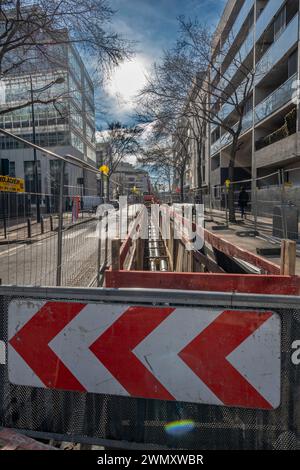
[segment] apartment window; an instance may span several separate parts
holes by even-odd
[[[36,182],[35,169],[35,165],[34,161],[25,161],[24,164],[25,186],[25,188],[26,192],[35,193],[36,191]],[[41,193],[41,168],[40,161],[37,162],[38,183],[37,187],[38,193]]]
[[[284,7],[280,12],[276,18],[274,22],[274,40],[275,42],[282,33],[285,28],[286,24],[286,7]]]
[[[297,56],[297,50],[296,50],[289,56],[288,61],[288,77],[290,77],[297,73],[297,65],[298,61]]]
[[[211,138],[211,143],[214,144],[220,137],[220,127],[217,127],[213,132]]]
[[[253,109],[253,100],[252,96],[246,101],[244,109],[244,115],[245,115]]]
[[[9,176],[12,177],[16,177],[15,167],[15,163],[14,161],[10,161],[9,164]]]

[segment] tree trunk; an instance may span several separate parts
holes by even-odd
[[[202,138],[199,143],[198,139],[197,142],[197,154],[198,158],[197,165],[197,180],[199,191],[197,202],[199,204],[203,204],[202,185]]]
[[[184,200],[184,174],[183,174],[181,175],[180,176],[180,189],[181,201],[183,204]]]
[[[110,177],[108,176],[106,176],[106,197],[107,203],[110,199]]]
[[[231,182],[232,183],[234,182],[234,177],[235,161],[237,149],[237,140],[235,137],[232,144],[230,155],[230,158],[228,170],[228,178]],[[230,184],[228,192],[228,204],[229,218],[229,222],[234,223],[236,223],[235,211],[234,196],[234,185],[235,184]]]

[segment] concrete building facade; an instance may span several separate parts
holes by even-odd
[[[245,106],[235,163],[234,181],[249,180],[273,174],[275,176],[259,181],[258,186],[278,184],[278,171],[283,170],[285,182],[300,187],[300,115],[299,111],[300,45],[300,2],[296,0],[228,0],[214,37],[214,68],[207,72],[211,85],[222,90],[225,96],[234,89],[239,97],[246,76],[242,71],[249,70],[253,76],[253,83]],[[190,156],[186,166],[185,181],[185,188],[191,194],[200,190],[204,194],[210,193],[213,199],[220,202],[223,197],[221,188],[228,178],[232,136],[223,126],[207,122],[203,147],[200,158],[196,143],[193,138],[189,138],[188,149]],[[235,106],[223,100],[221,107],[214,98],[209,98],[211,107],[221,118],[224,124],[232,128],[236,126],[239,118]],[[188,137],[194,122],[190,118],[186,123],[184,134]],[[180,151],[180,144],[175,137],[175,153]],[[201,168],[201,178],[199,178],[199,164]]]
[[[286,180],[300,185],[299,159],[299,102],[295,99],[299,77],[299,0],[230,0],[226,6],[216,34],[216,48],[220,47],[220,43],[230,36],[231,47],[228,51],[228,56],[224,55],[220,64],[220,70],[230,78],[232,84],[236,79],[236,90],[240,84],[238,80],[239,67],[231,67],[232,50],[237,51],[241,66],[254,71],[254,82],[243,119],[243,126],[239,141],[238,150],[236,158],[235,181],[268,175],[284,168]],[[213,195],[218,198],[218,186],[223,185],[228,176],[228,167],[231,143],[230,135],[220,126],[210,126],[208,138],[210,142],[209,147],[210,184]],[[237,117],[233,108],[225,104],[221,110],[224,122],[233,123]],[[221,80],[217,73],[212,73],[211,81]]]

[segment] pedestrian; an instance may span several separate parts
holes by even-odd
[[[244,187],[242,187],[240,192],[239,195],[238,203],[240,208],[241,214],[242,219],[244,219],[246,210],[249,200],[249,196]]]

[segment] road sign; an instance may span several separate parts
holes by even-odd
[[[0,191],[9,192],[25,192],[24,179],[20,178],[16,178],[8,176],[0,176]]]
[[[125,304],[112,304],[47,301],[33,301],[15,300],[10,303],[8,321],[9,338],[8,359],[9,382],[19,385],[105,394],[241,407],[245,408],[274,409],[280,405],[281,335],[280,317],[272,312],[231,310],[221,308],[132,306]]]

